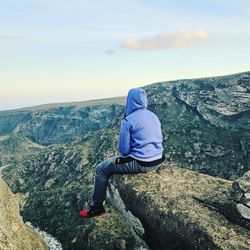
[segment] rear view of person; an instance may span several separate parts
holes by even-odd
[[[89,210],[85,209],[80,212],[80,216],[84,218],[89,218],[104,214],[105,210],[103,206],[103,202],[105,199],[109,176],[113,174],[133,174],[144,173],[158,168],[165,159],[163,152],[163,138],[161,130],[161,124],[157,116],[152,112],[147,109],[148,102],[146,92],[141,88],[133,88],[128,93],[126,105],[125,116],[121,123],[119,138],[119,143],[118,147],[120,156],[110,157],[96,166],[95,178],[93,199],[93,203]]]

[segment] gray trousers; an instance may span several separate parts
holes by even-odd
[[[110,175],[115,174],[131,174],[146,173],[146,172],[158,169],[160,166],[160,164],[152,167],[144,167],[138,164],[136,160],[133,160],[127,163],[117,164],[116,165],[115,161],[117,157],[112,157],[105,160],[99,164],[97,165],[95,175],[94,189],[93,200],[93,206],[95,207],[99,207],[102,205],[106,195],[106,191],[108,183],[108,179]]]

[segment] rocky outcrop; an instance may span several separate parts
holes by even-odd
[[[234,189],[238,189],[241,191],[242,195],[238,201],[237,205],[237,209],[239,212],[242,218],[241,222],[242,224],[247,226],[250,230],[250,171],[248,171],[234,183]]]
[[[117,191],[123,202],[125,204],[119,208],[125,218],[130,212],[140,223],[134,223],[134,229],[140,237],[146,241],[151,249],[249,249],[250,243],[250,233],[248,213],[239,213],[239,201],[243,195],[240,189],[236,188],[233,182],[210,176],[182,169],[170,164],[164,164],[159,170],[144,174],[123,176],[117,175],[113,177],[109,188],[110,196],[117,196]],[[129,216],[128,221],[131,221],[131,216]],[[142,227],[138,226],[141,222]]]
[[[40,236],[33,230],[29,226],[25,225],[19,213],[19,199],[13,194],[5,183],[0,176],[0,249],[18,250],[21,249],[34,250],[32,249],[41,250],[48,249],[46,245]]]
[[[249,85],[250,74],[248,72],[238,75],[231,75],[223,77],[196,79],[188,84],[186,80],[181,80],[177,83],[173,84],[172,90],[173,96],[184,103],[197,111],[201,117],[216,126],[237,129],[242,128],[246,129],[249,125],[250,117],[250,95],[248,91]]]
[[[211,175],[227,179],[234,180],[241,176],[250,169],[250,101],[249,84],[250,72],[246,72],[227,76],[193,79],[187,79],[156,83],[151,85],[145,86],[146,91],[149,97],[149,109],[155,112],[159,117],[162,123],[162,128],[164,136],[164,144],[167,160],[178,163],[179,166]]]

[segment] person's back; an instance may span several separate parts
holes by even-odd
[[[163,150],[162,143],[161,125],[157,116],[153,113],[146,109],[136,111],[127,118],[128,122],[132,125],[133,136],[131,138],[131,149],[129,154],[136,159],[143,161],[150,161],[161,158]]]
[[[163,152],[161,126],[158,117],[152,112],[147,109],[147,99],[146,92],[140,88],[131,89],[128,94],[126,106],[125,116],[121,123],[121,126],[119,138],[119,145],[118,147],[120,155],[117,157],[112,157],[103,161],[96,167],[95,180],[93,199],[93,204],[89,210],[82,210],[79,215],[84,218],[89,218],[103,214],[105,211],[103,204],[105,197],[108,183],[108,179],[111,174],[132,174],[143,173],[157,169],[164,160],[165,158]]]
[[[157,116],[152,112],[147,109],[147,98],[146,94],[144,90],[140,88],[131,89],[128,94],[127,101],[125,118],[122,122],[121,127],[119,141],[119,152],[124,156],[128,155],[132,157],[141,161],[152,161],[158,159],[162,157],[163,147],[162,145],[163,139],[161,131],[161,125],[159,120]]]

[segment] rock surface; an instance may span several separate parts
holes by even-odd
[[[5,183],[0,176],[0,249],[5,250],[17,250],[21,249],[30,250],[36,249],[37,250],[43,250],[48,249],[45,243],[42,239],[36,232],[26,225],[24,223],[19,213],[19,199],[13,194]]]
[[[118,191],[125,205],[125,210],[130,212],[141,221],[145,232],[143,236],[151,249],[249,249],[250,243],[250,232],[246,225],[240,226],[236,223],[237,218],[242,219],[237,210],[237,201],[242,195],[242,193],[232,188],[233,182],[182,169],[170,164],[164,164],[159,170],[144,174],[123,176],[117,175],[112,178],[110,192],[114,192],[114,188]],[[249,222],[249,218],[244,218],[245,222]]]
[[[248,72],[238,75],[232,75],[220,77],[197,79],[188,84],[185,80],[181,80],[172,88],[172,92],[175,97],[197,111],[201,117],[216,126],[229,127],[237,129],[242,128],[247,128],[249,125],[250,95],[248,91],[250,75]],[[243,78],[248,80],[248,84],[242,85],[241,83]],[[234,117],[238,117],[238,119],[233,119]]]
[[[250,229],[250,171],[249,171],[244,174],[244,175],[234,182],[234,189],[237,189],[241,191],[242,195],[238,201],[237,208],[238,211],[242,217],[248,221],[248,223],[243,223]],[[242,221],[244,222],[244,220]]]

